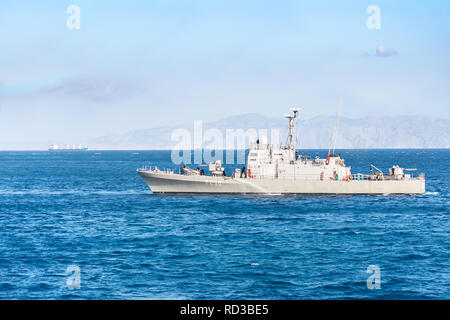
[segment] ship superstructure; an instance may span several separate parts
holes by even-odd
[[[255,178],[307,180],[327,180],[331,179],[342,180],[350,179],[351,176],[350,167],[346,167],[342,158],[338,155],[329,153],[326,159],[317,158],[313,159],[306,155],[299,155],[295,148],[293,139],[294,121],[297,116],[298,111],[294,109],[292,115],[284,116],[289,120],[288,133],[288,143],[277,146],[267,143],[265,138],[259,139],[250,145],[250,150],[247,159],[248,177]]]

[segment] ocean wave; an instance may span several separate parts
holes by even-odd
[[[70,190],[57,190],[53,191],[49,190],[0,190],[0,195],[59,195],[79,195],[83,196],[98,195],[132,195],[145,194],[147,193],[139,190],[108,191],[108,190],[89,191],[85,191],[81,190],[72,189]]]
[[[105,152],[101,156],[90,153],[33,156],[29,153],[14,155],[0,154],[0,223],[2,227],[0,234],[0,299],[227,299],[300,299],[449,298],[447,263],[448,206],[450,183],[442,174],[449,162],[448,151],[439,151],[438,165],[422,156],[416,159],[413,153],[407,152],[405,158],[431,178],[426,181],[427,192],[423,195],[409,196],[358,195],[352,196],[245,195],[220,196],[151,196],[151,192],[135,170],[141,163],[144,156],[155,165],[163,167],[170,163],[170,153],[145,151],[131,158],[129,152]],[[68,290],[66,270],[68,265],[79,265],[81,273],[81,290]],[[366,272],[369,265],[378,265],[381,271],[381,290],[367,290],[366,282],[370,274]],[[346,160],[357,154],[356,164],[380,159],[378,151],[350,151]],[[391,151],[384,151],[386,166],[397,162],[398,156],[391,156]]]

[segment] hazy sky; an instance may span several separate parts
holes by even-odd
[[[343,116],[356,117],[371,115],[421,114],[450,118],[450,1],[353,1],[261,1],[228,0],[68,1],[15,1],[1,0],[0,5],[0,144],[55,140],[68,143],[109,133],[120,133],[128,130],[198,120],[215,120],[226,116],[254,112],[276,117],[284,115],[290,106],[303,106],[302,116],[308,118],[318,115],[331,115],[335,113],[340,95],[344,100]],[[381,8],[381,30],[369,30],[365,24],[370,15],[365,11],[371,4]],[[68,17],[67,6],[77,4],[81,10],[81,29],[69,30],[66,25]]]

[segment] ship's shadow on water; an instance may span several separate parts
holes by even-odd
[[[367,172],[369,162],[384,170],[398,163],[425,173],[427,183],[425,195],[417,195],[153,195],[135,169],[144,165],[170,166],[170,151],[113,152],[107,151],[55,155],[47,152],[0,152],[0,295],[0,299],[313,299],[411,299],[450,298],[448,282],[450,181],[444,174],[450,165],[450,150],[340,150],[341,155],[352,167],[352,172]],[[368,266],[380,267],[381,289],[367,289]],[[68,267],[78,266],[81,278],[80,289],[68,289]],[[323,149],[309,153],[322,155]]]

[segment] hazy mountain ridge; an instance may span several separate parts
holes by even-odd
[[[450,120],[423,116],[385,116],[381,117],[366,117],[353,119],[347,118],[339,118],[336,148],[450,148]],[[179,126],[159,127],[129,131],[123,134],[108,135],[92,139],[88,143],[89,149],[171,149],[179,142],[171,140],[172,132],[177,129],[187,129],[193,137],[193,123]],[[299,148],[311,149],[320,148],[328,148],[330,141],[335,118],[331,116],[319,116],[306,120],[298,119],[296,128]],[[246,114],[226,118],[216,121],[203,123],[203,133],[210,128],[218,129],[225,136],[226,129],[241,129],[245,131],[250,128],[257,129],[266,129],[270,135],[270,129],[275,128],[280,129],[284,141],[286,132],[287,120],[282,118],[271,118],[256,114]]]

